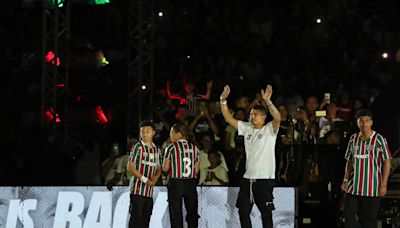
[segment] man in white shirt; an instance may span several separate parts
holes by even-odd
[[[273,188],[275,184],[275,146],[277,135],[281,121],[281,117],[279,112],[270,99],[272,95],[272,86],[268,85],[265,90],[261,90],[262,100],[265,104],[263,105],[257,105],[250,111],[250,122],[239,121],[234,118],[229,111],[226,100],[230,93],[230,87],[226,85],[220,97],[221,110],[225,120],[228,123],[238,130],[239,135],[244,135],[246,155],[246,171],[241,182],[236,206],[238,207],[241,227],[251,227],[250,213],[254,203],[256,204],[261,213],[263,225],[264,228],[273,228],[272,215],[272,210],[274,210],[273,197]],[[266,123],[267,109],[273,118],[271,122]]]

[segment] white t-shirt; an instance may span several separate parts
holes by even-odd
[[[217,177],[226,182],[229,182],[228,175],[226,169],[222,167],[220,165],[213,169],[210,169],[209,167],[200,171],[200,174],[199,185],[210,185],[215,186],[222,185],[217,180],[213,178],[211,181],[206,181],[206,179],[208,172],[214,172]]]
[[[273,130],[272,122],[267,123],[263,128],[257,129],[249,122],[238,121],[238,135],[244,136],[244,140],[246,153],[246,171],[243,177],[247,179],[275,179],[275,148],[277,133],[274,133]]]

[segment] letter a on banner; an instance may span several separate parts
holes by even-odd
[[[108,192],[94,192],[93,194],[85,220],[83,228],[110,228],[111,226],[112,210],[112,195],[110,191],[106,191]]]
[[[130,203],[130,197],[129,199],[130,193],[131,192],[126,192],[120,196],[117,202],[114,210],[113,221],[113,228],[116,228],[127,227],[128,216]]]

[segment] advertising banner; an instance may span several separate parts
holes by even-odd
[[[115,228],[127,228],[129,217],[129,190],[127,186],[114,187],[112,192],[101,186],[77,187],[59,186],[61,187],[0,187],[0,227],[11,228]],[[225,227],[230,228],[240,227],[239,217],[235,205],[239,188],[233,187],[198,187],[199,213],[199,227],[209,228],[214,227],[221,228]],[[276,208],[273,212],[274,227],[294,227],[295,213],[295,188],[274,188],[274,203]],[[167,187],[159,186],[154,189],[154,206],[150,224],[151,228],[170,227],[169,221]],[[255,205],[250,215],[254,227],[262,227],[260,213]]]

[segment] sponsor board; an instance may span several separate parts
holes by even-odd
[[[99,186],[77,187],[62,186],[58,187],[0,187],[0,227],[11,228],[66,228],[122,228],[127,227],[130,216],[128,212],[129,208],[129,188],[125,186],[116,187],[111,191]],[[239,217],[235,205],[239,188],[233,187],[198,187],[199,213],[199,227],[240,227]],[[273,212],[274,227],[294,227],[295,213],[295,188],[274,188],[274,203],[276,208]],[[154,188],[154,203],[153,212],[150,223],[151,228],[170,227],[167,196],[167,188],[163,186]],[[254,227],[262,227],[260,213],[255,205],[250,215]]]

